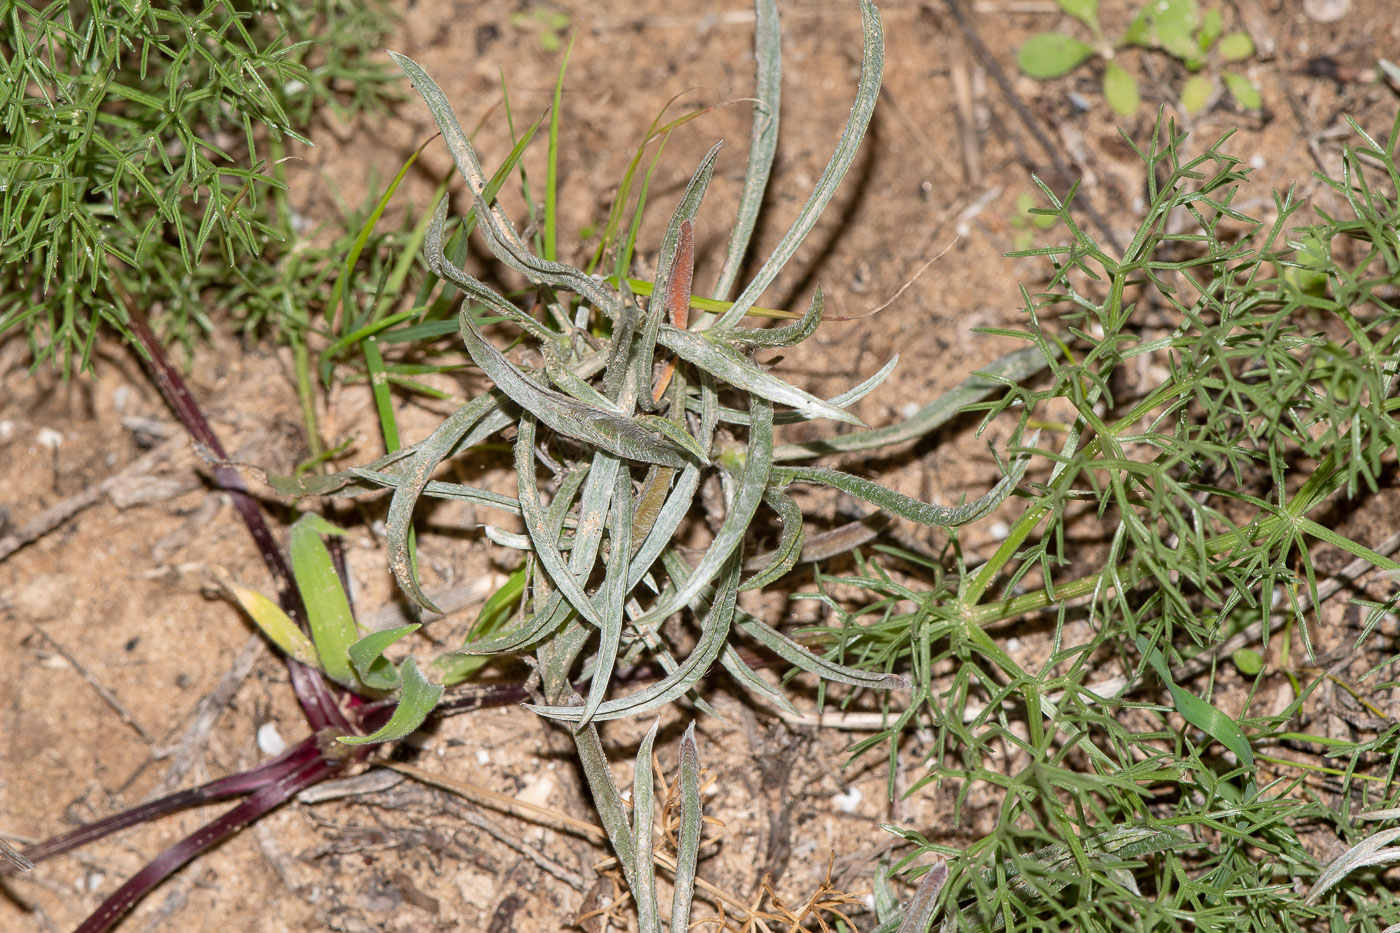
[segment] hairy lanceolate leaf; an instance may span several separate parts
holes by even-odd
[[[629,419],[541,387],[522,373],[479,333],[468,314],[462,313],[459,317],[463,339],[472,358],[503,393],[523,409],[556,431],[619,457],[681,468],[689,461],[687,453],[668,438],[648,430]]]
[[[653,857],[654,794],[652,762],[652,751],[660,724],[659,717],[639,745],[635,761],[632,799],[633,807],[633,834],[636,844],[636,859],[633,874],[637,882],[633,890],[637,909],[640,933],[661,933],[655,885],[655,869]]]
[[[815,333],[820,324],[823,311],[823,292],[818,288],[814,293],[808,311],[798,320],[790,324],[771,328],[747,328],[713,329],[705,334],[711,338],[754,347],[789,347],[805,341]]]
[[[822,417],[859,426],[865,426],[859,418],[816,397],[758,368],[754,363],[726,344],[711,340],[702,334],[662,325],[658,334],[658,341],[683,359],[724,382],[775,403],[788,405],[811,417]]]
[[[760,296],[792,258],[833,196],[853,161],[869,124],[879,95],[884,63],[883,29],[876,5],[868,0],[859,0],[863,23],[863,61],[855,102],[836,148],[807,202],[790,228],[773,250],[755,277],[718,321],[718,328],[734,327],[757,302]]]
[[[689,930],[702,825],[702,805],[700,795],[700,767],[695,735],[695,727],[693,722],[687,726],[680,744],[680,777],[679,781],[681,821],[677,842],[676,867],[670,930]]]
[[[421,625],[415,623],[371,633],[355,642],[348,650],[348,654],[358,676],[366,686],[376,690],[392,690],[398,688],[401,681],[398,670],[383,655],[384,650],[403,637],[419,629]]]
[[[408,736],[418,729],[439,700],[444,688],[440,685],[429,682],[419,671],[413,657],[404,660],[401,670],[402,684],[399,701],[389,721],[382,728],[367,736],[341,736],[338,741],[350,745],[373,744],[396,740]]]
[[[762,588],[786,575],[796,564],[801,556],[804,539],[803,517],[800,507],[790,497],[775,489],[769,488],[764,491],[763,499],[777,514],[782,527],[781,538],[770,563],[756,573],[740,587],[744,591]]]

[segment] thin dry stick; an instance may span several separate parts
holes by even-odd
[[[70,664],[74,669],[93,689],[102,701],[113,710],[126,725],[132,729],[143,742],[150,746],[155,744],[154,740],[125,707],[114,693],[97,679],[70,651],[42,629],[37,628],[33,631]]]

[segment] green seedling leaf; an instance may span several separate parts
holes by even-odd
[[[1243,675],[1251,677],[1257,676],[1264,666],[1264,657],[1255,649],[1242,648],[1233,652],[1231,656],[1232,662]]]
[[[348,653],[358,636],[352,611],[328,549],[321,535],[344,535],[344,531],[314,513],[307,513],[292,526],[290,548],[294,578],[306,608],[308,624],[321,667],[332,680],[350,689],[359,689],[360,683],[352,667]]]
[[[1223,15],[1219,9],[1213,7],[1206,10],[1202,18],[1202,24],[1198,36],[1198,48],[1202,53],[1206,52],[1220,35],[1223,29]]]
[[[1257,88],[1246,76],[1227,71],[1222,73],[1222,77],[1228,90],[1233,98],[1244,108],[1257,110],[1262,108],[1262,98]]]
[[[1128,71],[1114,61],[1108,61],[1106,66],[1103,82],[1104,97],[1116,113],[1124,117],[1132,117],[1136,112],[1141,101],[1136,80]]]
[[[1180,93],[1180,100],[1183,110],[1192,115],[1199,114],[1209,101],[1214,88],[1212,79],[1205,75],[1198,74],[1190,77],[1183,83]]]
[[[389,721],[381,728],[369,736],[342,736],[337,740],[348,745],[361,745],[374,744],[401,739],[415,732],[437,704],[443,691],[443,686],[429,682],[419,671],[413,657],[405,658],[401,669],[402,685],[399,702]]]
[[[310,667],[319,669],[320,665],[314,643],[275,602],[256,590],[227,581],[222,584],[260,629],[284,654]]]
[[[1162,652],[1154,646],[1150,647],[1145,637],[1137,636],[1135,643],[1150,665],[1168,688],[1177,712],[1192,725],[1201,730],[1235,754],[1242,766],[1251,771],[1254,767],[1254,757],[1248,740],[1237,723],[1223,712],[1200,698],[1178,686],[1172,677]],[[1249,783],[1253,786],[1252,778]]]
[[[421,625],[416,623],[372,633],[362,638],[350,646],[348,654],[358,676],[365,685],[376,690],[392,690],[400,687],[401,679],[398,671],[383,654],[386,648],[401,638],[419,629]]]
[[[1252,57],[1254,53],[1254,45],[1250,36],[1244,32],[1235,32],[1225,36],[1220,40],[1218,51],[1221,57],[1228,62],[1238,62]]]
[[[1099,28],[1097,18],[1097,0],[1059,0],[1059,5],[1062,11],[1082,22],[1097,33]]]
[[[1077,67],[1095,53],[1092,46],[1076,38],[1056,33],[1042,33],[1030,37],[1021,47],[1018,53],[1018,63],[1022,71],[1032,78],[1049,79],[1063,76]]]

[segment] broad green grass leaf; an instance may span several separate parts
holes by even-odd
[[[367,736],[340,736],[339,741],[348,745],[375,744],[404,738],[418,729],[436,705],[444,689],[441,685],[431,683],[420,673],[413,658],[405,658],[401,669],[402,685],[399,701],[389,721],[377,731]]]
[[[332,680],[350,689],[357,689],[360,685],[347,653],[358,637],[352,610],[322,535],[344,535],[344,531],[314,513],[306,513],[292,527],[290,548],[294,578],[306,608],[308,625],[322,668]]]
[[[1033,78],[1048,79],[1062,76],[1073,70],[1095,53],[1093,47],[1079,39],[1057,33],[1041,33],[1031,37],[1019,48],[1018,63],[1023,73]]]

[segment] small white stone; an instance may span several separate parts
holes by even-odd
[[[14,436],[15,430],[14,422],[10,420],[0,421],[0,443],[8,442]]]
[[[838,793],[832,797],[832,801],[838,810],[844,813],[853,813],[863,798],[862,792],[856,786],[852,786],[844,793]]]
[[[1261,169],[1265,167],[1266,161],[1262,154],[1256,153],[1249,160],[1250,166],[1255,169]]]
[[[259,748],[264,754],[271,756],[277,756],[286,750],[286,743],[279,731],[275,722],[270,721],[257,728],[256,741]]]
[[[989,527],[989,532],[992,538],[997,541],[1005,540],[1009,536],[1010,528],[1005,522],[999,521],[995,521]]]
[[[478,764],[484,766],[491,763],[491,757],[488,751],[484,749],[477,749],[475,756]]]
[[[900,412],[902,417],[906,419],[914,417],[920,409],[919,403],[911,401],[902,406]]]
[[[36,433],[36,441],[41,446],[55,451],[63,442],[64,438],[62,433],[54,429],[47,427],[42,427]]]
[[[131,386],[123,384],[114,389],[112,406],[115,413],[120,414],[124,411],[130,396],[131,390]]]

